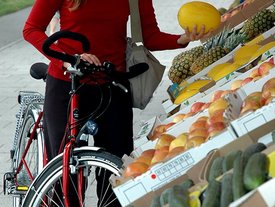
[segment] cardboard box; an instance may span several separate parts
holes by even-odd
[[[173,186],[177,184],[179,184],[188,179],[191,179],[197,187],[199,185],[205,186],[205,183],[199,179],[199,175],[202,167],[203,167],[204,163],[200,161],[196,164],[184,174],[179,177],[178,178],[156,190],[150,192],[144,196],[131,203],[131,206],[136,207],[149,207],[152,200],[155,196],[161,195],[161,194],[164,190]]]
[[[243,150],[249,146],[250,145],[259,142],[261,142],[261,138],[273,131],[275,130],[275,119],[272,121],[264,124],[259,128],[257,128],[242,136],[223,146],[216,150],[214,150],[206,157],[201,161],[205,164],[204,165],[201,170],[200,179],[200,180],[204,180],[206,181],[208,176],[210,167],[216,157],[224,156],[231,152],[233,150]],[[264,153],[269,154],[271,150],[272,152],[274,149],[274,145],[270,148],[265,150]]]
[[[226,76],[215,82],[210,87],[203,91],[187,99],[182,103],[179,105],[174,104],[170,99],[167,100],[162,103],[162,105],[166,113],[169,113],[174,110],[179,106],[180,106],[180,111],[184,108],[188,107],[193,103],[207,95],[211,92],[216,90],[222,86],[228,83],[237,78],[244,73],[247,72],[246,66],[248,65],[252,65],[256,67],[259,61],[265,61],[268,57],[273,56],[274,53],[275,55],[275,47],[274,47],[259,57],[253,60],[252,60]],[[205,77],[210,70],[215,66],[222,63],[229,62],[233,62],[233,56],[236,50],[237,50],[242,46],[239,46],[222,58],[205,68],[200,72],[186,80],[186,84],[188,84],[192,83],[196,80],[205,78]],[[275,40],[275,37],[272,35],[275,34],[275,27],[274,27],[269,30],[264,33],[265,34],[260,35],[257,41],[259,45],[263,45],[267,43]],[[170,92],[168,93],[172,93],[174,92]]]
[[[252,191],[234,202],[229,205],[229,207],[250,207],[254,206],[261,207],[271,207],[275,206],[274,188],[275,184],[275,178],[272,179],[266,182],[262,185],[253,191]]]
[[[113,188],[116,195],[122,206],[126,206],[150,192],[155,191],[168,183],[169,183],[185,173],[192,167],[201,160],[206,157],[211,150],[219,148],[231,142],[237,138],[231,129],[226,129],[218,135],[214,137],[210,140],[204,143],[199,146],[186,151],[170,159],[157,164],[152,167],[145,173],[133,179],[128,180],[122,184]],[[117,183],[114,180],[113,183]]]
[[[247,5],[241,9],[238,13],[227,19],[227,21],[221,23],[221,24],[218,29],[216,29],[210,37],[214,36],[215,35],[222,31],[225,27],[232,28],[237,27],[245,21],[256,14],[258,12],[266,8],[267,8],[273,4],[273,0],[254,0],[253,2]],[[201,40],[203,42],[210,38],[209,37]]]
[[[275,184],[275,179],[273,176],[273,178],[269,180],[260,186],[256,189],[252,191],[251,191],[229,205],[229,207],[246,207],[255,206],[268,207],[275,206],[274,189],[273,191]],[[275,151],[275,146],[274,144],[269,146],[266,150],[262,151],[264,153],[268,155],[268,156],[273,153],[274,155]],[[274,160],[270,161],[274,166]]]
[[[150,140],[149,138],[153,131],[155,127],[162,123],[161,122],[160,119],[156,116],[150,119],[146,122],[143,125],[138,133],[134,138],[134,148],[137,148],[146,143]]]

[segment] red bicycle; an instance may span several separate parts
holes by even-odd
[[[67,38],[82,42],[83,51],[89,51],[89,42],[85,37],[79,34],[67,31],[60,31],[48,38],[43,45],[43,51],[48,55],[61,60],[71,63],[71,67],[68,68],[66,72],[70,74],[71,82],[71,89],[70,94],[71,98],[68,123],[69,131],[66,135],[66,143],[62,153],[57,156],[47,164],[39,174],[35,178],[29,187],[27,192],[24,196],[22,206],[28,207],[45,206],[59,206],[72,207],[70,195],[77,195],[73,198],[77,200],[78,206],[97,206],[107,206],[113,202],[114,196],[106,196],[106,192],[113,188],[108,181],[108,185],[101,183],[102,189],[98,189],[96,194],[95,184],[97,176],[105,177],[109,178],[113,174],[119,176],[123,164],[121,159],[114,155],[107,152],[101,148],[93,146],[88,146],[88,140],[97,133],[98,127],[91,117],[88,117],[84,120],[79,118],[79,110],[78,101],[79,97],[78,90],[80,77],[91,73],[95,74],[104,72],[108,78],[109,83],[119,87],[127,93],[127,89],[119,81],[132,78],[142,73],[148,69],[147,63],[141,63],[131,67],[129,72],[120,72],[116,71],[114,65],[109,62],[105,62],[99,67],[88,63],[81,60],[79,55],[72,56],[67,54],[60,53],[50,49],[51,44],[61,38]],[[37,130],[41,123],[41,119],[35,123],[34,128]],[[43,74],[39,69],[35,74]],[[97,204],[97,199],[100,201]]]

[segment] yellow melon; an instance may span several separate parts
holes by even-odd
[[[274,47],[275,47],[275,41],[271,41],[273,42],[270,42],[266,44],[261,47],[255,52],[254,53],[251,57],[251,61],[252,60],[258,57],[267,51]]]
[[[213,79],[213,77],[215,77],[217,73],[225,67],[230,65],[233,63],[224,62],[226,63],[222,63],[215,66],[211,69],[210,70],[207,74],[208,77]]]
[[[236,70],[240,67],[240,65],[232,63],[233,64],[227,65],[229,66],[224,67],[211,78],[216,81],[217,81],[221,79],[222,78],[223,78]]]
[[[234,54],[234,61],[238,61],[244,59],[250,59],[251,57],[261,46],[257,44],[248,44],[250,45],[245,45],[239,48]]]
[[[208,3],[204,2],[197,1],[193,1],[184,4],[181,6],[178,12],[178,20],[180,25],[184,30],[187,26],[188,27],[190,31],[196,24],[197,26],[197,33],[201,32],[200,31],[201,25],[205,25],[205,32],[207,32],[211,29],[215,29],[218,28],[221,22],[221,16],[219,12],[215,7]]]

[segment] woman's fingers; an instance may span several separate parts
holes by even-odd
[[[81,59],[88,62],[92,64],[95,64],[96,66],[100,66],[101,64],[100,60],[97,58],[97,56],[90,54],[86,53],[82,53],[84,54],[81,54]]]

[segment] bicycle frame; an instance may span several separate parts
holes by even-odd
[[[69,186],[70,178],[69,180],[70,168],[70,163],[72,151],[75,145],[76,137],[77,136],[79,132],[79,128],[77,125],[79,118],[79,96],[76,92],[76,88],[78,84],[78,80],[76,76],[76,75],[71,73],[71,82],[72,80],[70,95],[71,93],[71,102],[70,109],[69,124],[68,124],[70,128],[69,140],[66,144],[63,151],[63,175],[62,179],[63,181],[62,183],[64,191],[63,198],[64,196],[64,202],[66,207],[70,207],[69,199],[68,194],[69,196]],[[77,175],[77,188],[79,195],[82,195],[83,190],[84,182],[83,175],[83,171],[84,170],[80,169]],[[83,201],[82,196],[79,198],[79,202],[80,206],[83,206]]]

